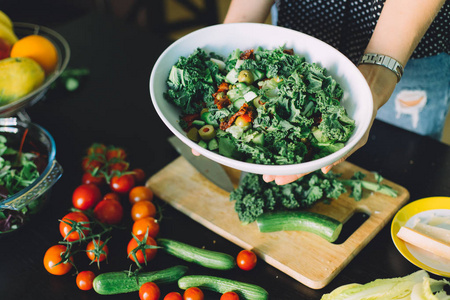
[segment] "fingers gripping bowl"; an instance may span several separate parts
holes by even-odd
[[[364,78],[355,65],[342,54],[330,46],[310,36],[292,30],[266,24],[239,23],[235,24],[224,24],[212,26],[193,32],[175,42],[165,50],[154,65],[150,79],[150,92],[153,104],[157,112],[165,124],[176,136],[193,149],[205,156],[221,164],[243,171],[258,174],[287,175],[311,172],[331,164],[344,156],[357,144],[367,130],[371,121],[373,108],[371,92]],[[326,156],[305,162],[279,165],[251,163],[227,157],[206,149],[200,146],[188,138],[180,123],[180,109],[167,101],[164,95],[168,89],[167,81],[173,65],[175,65],[180,57],[187,57],[199,48],[225,57],[237,49],[243,50],[260,48],[269,49],[276,49],[283,45],[285,49],[293,49],[295,54],[303,56],[306,62],[317,64],[326,69],[327,74],[333,77],[342,88],[343,94],[340,103],[345,109],[349,117],[354,120],[354,131],[342,148]]]

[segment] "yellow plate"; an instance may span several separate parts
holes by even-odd
[[[450,217],[450,197],[430,197],[414,201],[405,206],[397,212],[393,219],[391,227],[391,236],[396,247],[405,258],[415,265],[427,271],[441,276],[450,277],[450,259],[448,260],[439,257],[430,252],[421,249],[405,243],[396,236],[401,227],[405,225],[412,226],[417,218],[424,220],[428,219],[435,215],[446,217]]]

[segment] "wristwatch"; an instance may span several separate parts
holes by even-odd
[[[371,53],[367,53],[362,56],[359,60],[358,65],[363,64],[373,64],[382,66],[387,68],[395,73],[397,77],[397,82],[399,82],[403,74],[404,69],[401,63],[394,59],[394,58],[384,55]]]

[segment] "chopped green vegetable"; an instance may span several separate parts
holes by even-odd
[[[208,109],[208,124],[214,125],[217,129],[217,135],[227,138],[227,144],[219,143],[218,153],[229,157],[259,164],[294,164],[312,160],[325,156],[342,148],[354,131],[355,124],[340,102],[344,92],[335,79],[328,75],[326,69],[314,63],[307,63],[304,57],[280,47],[273,50],[259,48],[245,51],[235,50],[225,59],[199,48],[187,57],[181,57],[171,70],[167,81],[168,89],[165,95],[166,100],[180,108],[182,116],[200,113],[204,108]],[[245,116],[249,126],[235,126],[241,116]],[[264,144],[258,143],[252,138],[257,135],[264,135]],[[225,67],[221,69],[218,64],[213,62],[211,58],[224,62]],[[320,131],[320,139],[312,133],[313,129]]]
[[[374,192],[379,192],[393,197],[397,197],[397,192],[392,188],[381,183],[382,178],[379,174],[375,173],[376,183],[364,179],[365,175],[360,172],[355,172],[351,179],[340,179],[341,174],[331,172],[324,174],[319,170],[308,174],[293,182],[285,185],[278,185],[273,182],[266,183],[260,175],[252,174],[247,174],[243,179],[239,186],[230,194],[230,200],[235,202],[235,210],[238,214],[240,221],[244,223],[250,223],[256,220],[261,214],[272,211],[301,209],[310,207],[315,203],[319,201],[329,201],[332,199],[337,199],[343,194],[347,192],[347,187],[351,189],[350,197],[354,197],[356,201],[361,200],[363,188],[368,189]]]
[[[450,284],[446,279],[438,280],[430,278],[427,272],[423,270],[418,271],[403,277],[384,279],[378,279],[366,284],[350,284],[339,287],[330,293],[322,296],[321,300],[338,300],[342,299],[349,300],[372,300],[381,299],[385,300],[406,299],[412,299],[439,300],[450,299],[450,296],[445,292],[443,287]]]

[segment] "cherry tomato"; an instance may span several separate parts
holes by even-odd
[[[153,282],[147,282],[143,284],[142,284],[139,290],[139,296],[141,300],[158,300],[160,297],[160,290],[158,286]]]
[[[244,270],[248,271],[254,268],[257,262],[257,257],[254,252],[253,252],[249,250],[243,250],[238,253],[236,260],[237,266],[243,270]]]
[[[93,174],[89,172],[85,172],[82,177],[82,184],[93,184],[99,186],[103,185],[106,181],[104,176],[103,174],[93,175]]]
[[[202,300],[204,299],[204,295],[202,291],[197,287],[191,287],[187,289],[186,289],[183,295],[183,299],[186,300]]]
[[[117,193],[111,192],[112,193],[108,193],[103,196],[103,200],[109,199],[118,201],[119,203],[120,201],[120,197]]]
[[[72,202],[74,207],[81,210],[86,210],[91,208],[95,206],[102,198],[101,192],[98,186],[94,184],[82,184],[75,189],[72,196]]]
[[[87,153],[88,155],[97,154],[105,154],[106,152],[107,147],[104,144],[100,143],[94,143],[87,149]]]
[[[133,220],[135,221],[142,218],[149,217],[155,217],[156,213],[156,208],[154,204],[152,202],[148,201],[139,201],[132,206],[131,211],[131,215]]]
[[[106,158],[108,161],[114,159],[112,158],[116,158],[124,160],[127,156],[125,150],[119,147],[111,147],[107,149],[106,154]]]
[[[122,172],[127,171],[129,167],[129,163],[125,161],[116,159],[112,159],[112,160],[108,162],[108,170],[111,172],[115,171]]]
[[[130,190],[129,195],[129,200],[132,205],[142,200],[151,201],[153,200],[153,194],[152,190],[151,190],[145,186],[135,186]]]
[[[86,249],[86,253],[89,259],[94,262],[98,261],[99,262],[104,261],[107,257],[109,253],[109,251],[108,247],[103,241],[94,239],[87,244]]]
[[[163,300],[183,300],[183,298],[180,293],[176,292],[171,292],[169,293],[165,296]]]
[[[93,281],[95,277],[95,274],[91,271],[83,271],[79,273],[78,274],[76,278],[76,283],[79,289],[82,290],[88,290],[92,289],[93,285]]]
[[[238,300],[240,299],[237,293],[230,291],[228,292],[227,292],[223,294],[222,295],[220,299],[221,300]]]
[[[135,221],[132,227],[132,233],[137,236],[137,235],[141,235],[145,234],[148,229],[148,236],[154,238],[158,235],[160,227],[158,221],[152,217],[145,217]]]
[[[110,183],[110,187],[114,192],[121,193],[128,193],[135,185],[135,183],[133,175],[129,174],[126,174],[118,176],[113,176]]]
[[[63,275],[69,272],[72,268],[72,264],[68,261],[69,262],[59,263],[63,260],[61,256],[67,249],[65,245],[54,245],[47,250],[44,256],[43,263],[46,270],[50,273],[54,275]],[[68,259],[73,262],[73,258],[72,256]]]
[[[71,212],[66,214],[60,222],[59,229],[60,227],[60,232],[63,238],[67,241],[76,241],[85,236],[89,233],[90,229],[90,225],[89,220],[87,216],[81,212]],[[82,232],[81,237],[79,236]],[[73,231],[71,230],[75,227]]]
[[[139,168],[132,169],[133,175],[135,178],[135,182],[139,184],[140,184],[144,183],[145,179],[145,175],[146,177],[144,170]]]
[[[91,172],[95,170],[96,169],[100,169],[104,164],[104,159],[98,155],[97,154],[93,154],[85,157],[82,159],[82,163],[81,163],[83,171],[87,172]]]
[[[157,250],[156,248],[151,248],[149,249],[145,249],[145,253],[146,259],[142,250],[142,249],[137,251],[136,253],[136,257],[138,261],[138,263],[144,263],[145,261],[149,261],[151,260],[156,256]],[[129,241],[127,248],[127,251],[128,255],[131,260],[136,262],[132,254],[133,250],[138,247],[138,244],[134,237]],[[147,236],[146,245],[150,245],[155,246],[157,245],[156,241],[152,238]],[[145,236],[143,235],[139,235],[141,236],[135,236],[139,239],[138,240],[142,242],[143,241]]]
[[[101,201],[95,206],[94,211],[94,216],[101,222],[105,224],[116,224],[120,223],[123,217],[123,208],[120,202],[116,200],[112,199],[106,199]]]

